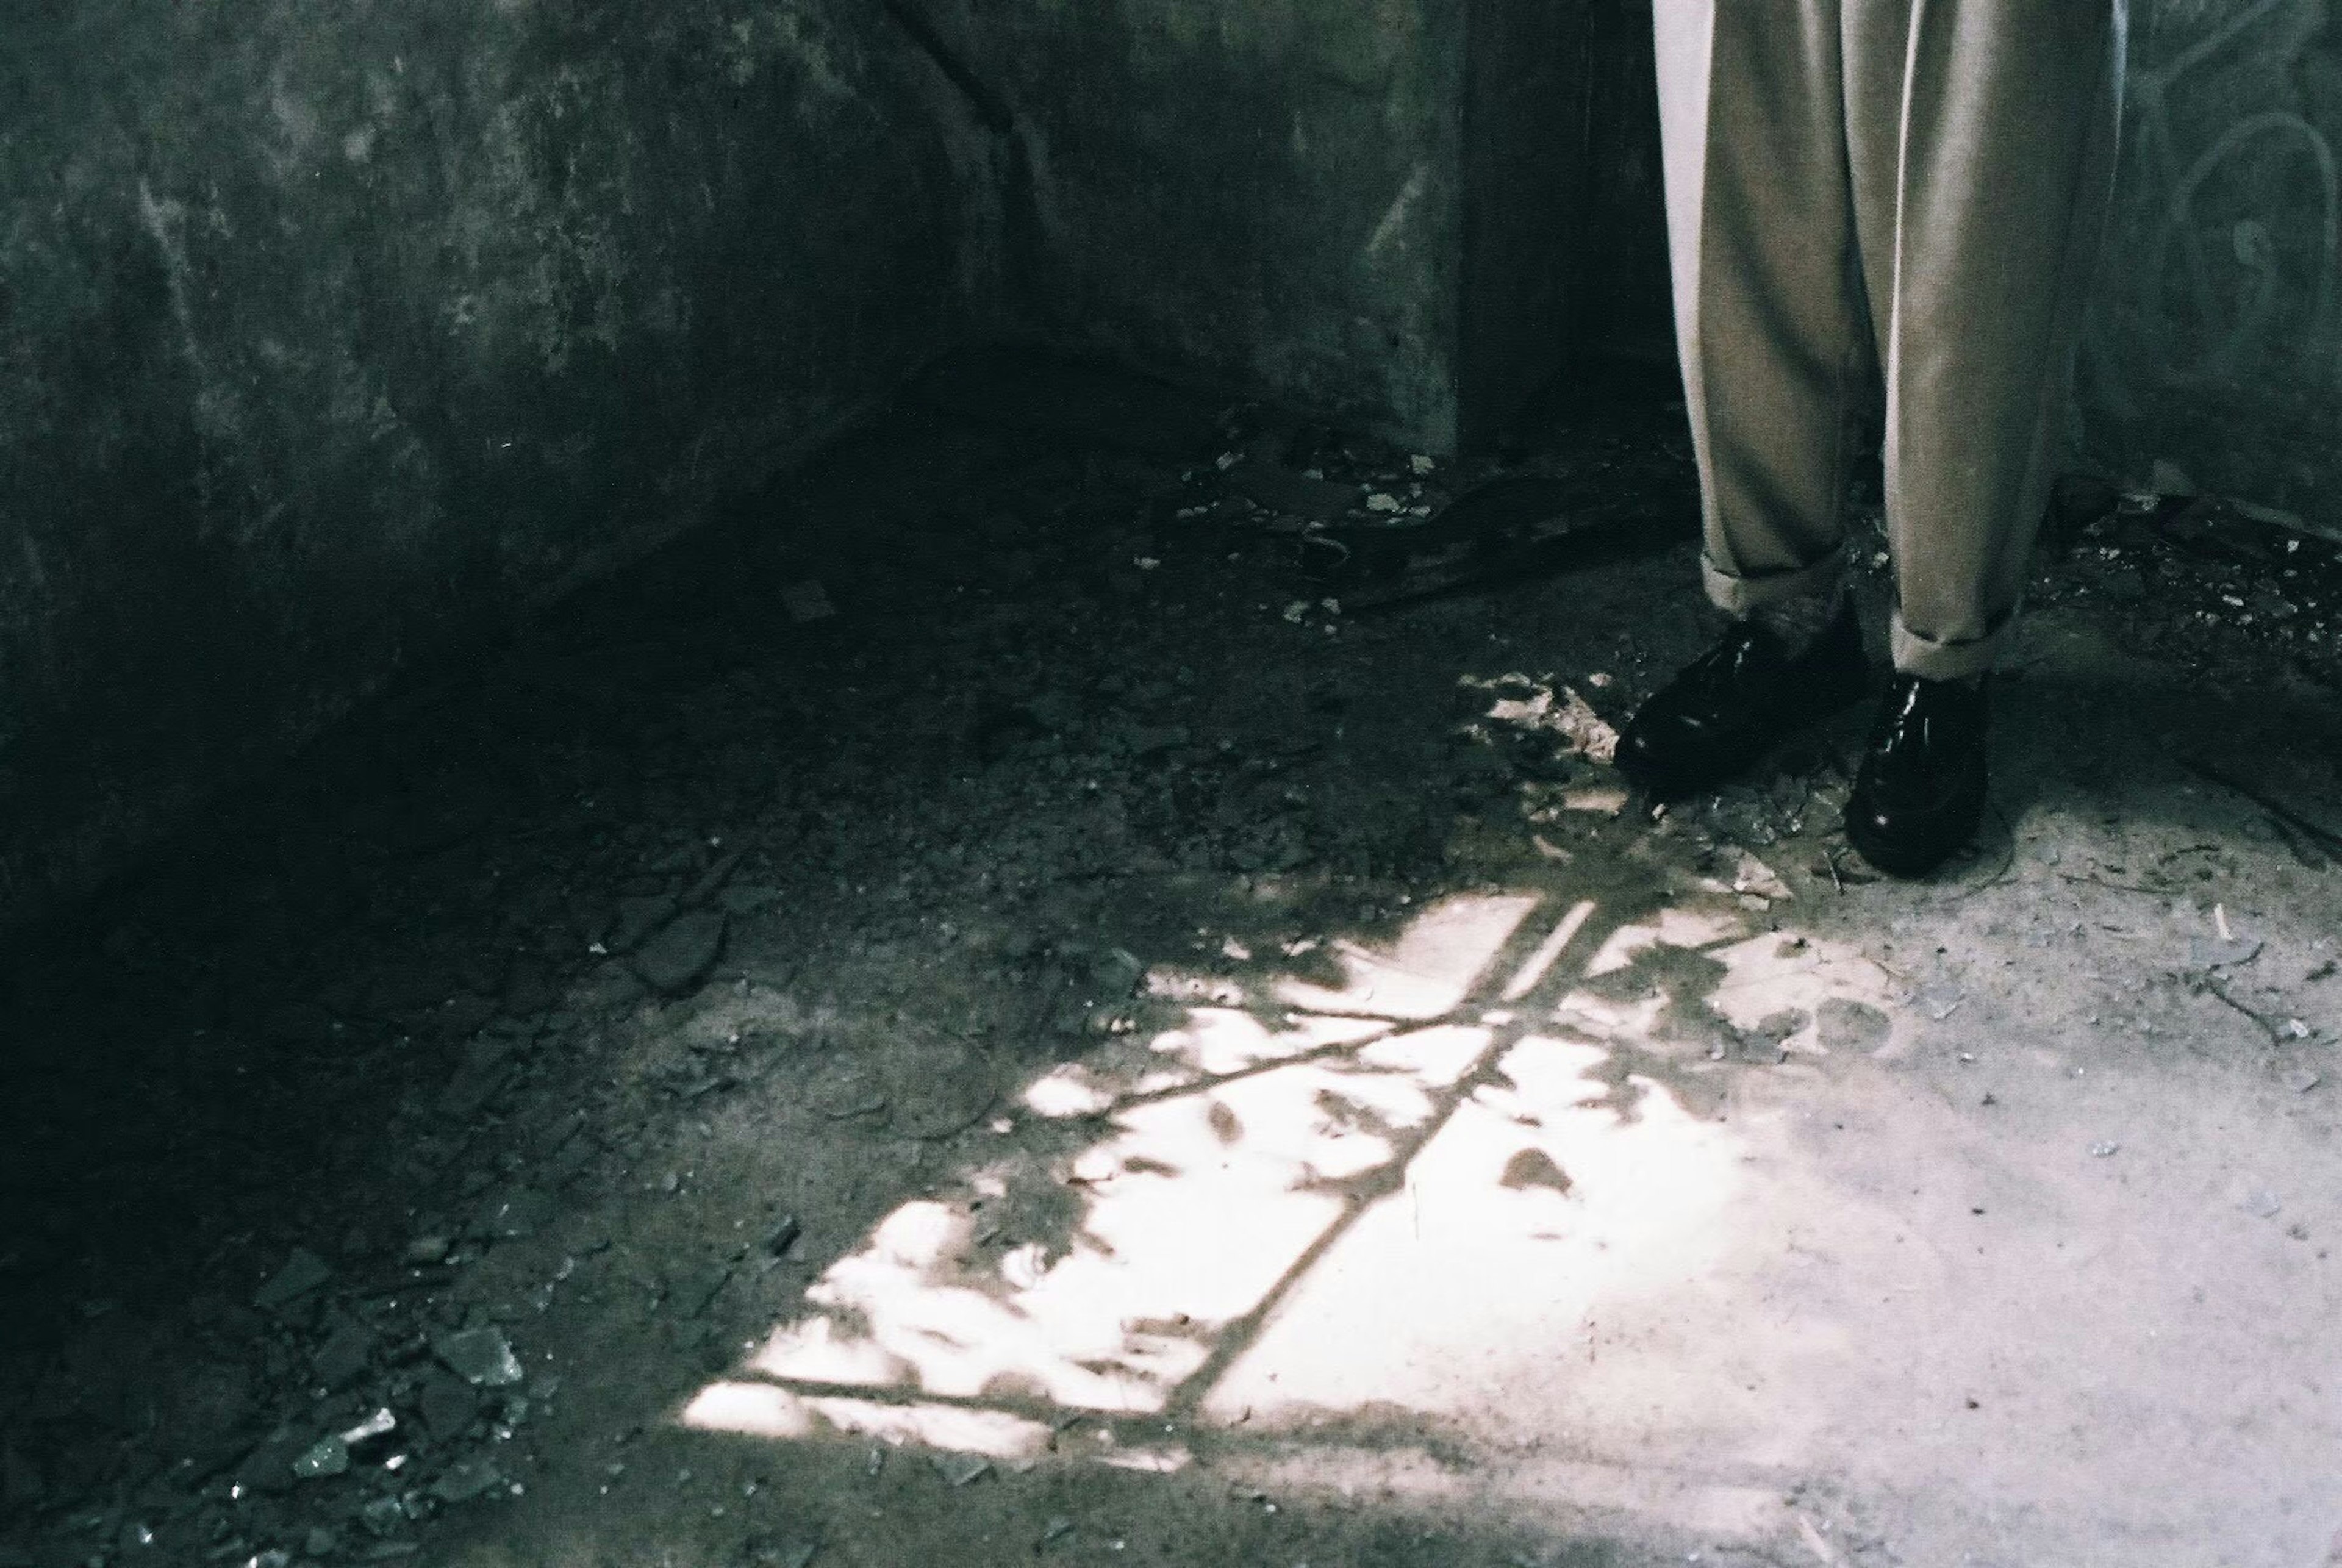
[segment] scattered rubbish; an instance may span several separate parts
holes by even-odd
[[[484,1327],[434,1336],[430,1347],[443,1364],[471,1384],[487,1387],[506,1387],[523,1381],[524,1372],[503,1331],[493,1327]]]
[[[933,463],[788,476],[773,499],[855,537],[728,584],[649,566],[623,618],[524,631],[525,691],[485,675],[403,729],[353,728],[352,784],[296,779],[329,820],[280,822],[103,913],[109,1002],[87,1035],[168,1039],[166,1053],[75,1075],[133,1099],[129,1117],[25,1116],[40,1168],[71,1172],[0,1272],[44,1319],[0,1369],[0,1563],[438,1561],[433,1516],[572,1470],[684,1530],[716,1503],[757,1568],[886,1557],[894,1487],[1008,1509],[1005,1550],[1107,1557],[1114,1528],[1046,1509],[1076,1503],[1026,1459],[946,1453],[905,1434],[901,1473],[828,1497],[777,1449],[744,1509],[732,1468],[667,1494],[664,1436],[600,1430],[601,1413],[736,1372],[771,1326],[869,1257],[933,1260],[906,1289],[979,1287],[1043,1309],[1091,1277],[1083,1209],[1113,1221],[1186,1182],[1123,1133],[1195,1105],[1196,1073],[1237,1074],[1189,1153],[1207,1166],[1275,1152],[1281,1123],[1243,1097],[1326,1072],[1378,1092],[1436,1010],[1559,1085],[1574,1051],[1646,1069],[1644,1044],[1752,1064],[1893,1052],[1949,1016],[1911,1070],[1967,1063],[1950,1104],[2015,1108],[1969,1130],[2013,1146],[2073,1105],[2025,1048],[1973,1035],[1969,996],[2007,1023],[2001,960],[2038,963],[2123,1034],[2151,1022],[2172,1048],[2221,986],[2268,1037],[2209,1042],[2297,1095],[2322,1090],[2337,969],[2303,867],[2337,819],[2327,781],[2218,754],[2223,768],[2292,814],[2217,799],[2183,850],[2164,804],[2107,826],[2052,791],[2032,854],[2062,913],[2016,896],[1974,924],[1868,876],[1832,837],[1850,731],[1787,753],[1779,774],[1642,812],[1602,765],[1616,714],[1694,650],[1691,577],[1607,573],[1573,592],[1423,614],[1424,644],[1353,624],[1446,594],[1495,594],[1627,545],[1684,539],[1694,507],[1646,479],[1623,444],[1477,489],[1479,456],[1440,462],[1211,409],[1182,476],[1112,452],[982,435]],[[1551,1005],[1413,997],[1418,916],[1452,894],[1578,894],[1600,908]],[[1454,1086],[1474,1117],[1513,1100],[1523,1128],[1480,1174],[1521,1217],[1566,1216],[1599,1185],[1493,1074]],[[2333,669],[2318,594],[2241,574],[2201,595],[2227,619],[2289,617],[2287,693]],[[1818,881],[1911,1003],[1908,1013],[1760,915]],[[160,1245],[48,1246],[104,1233],[121,1172],[172,1174]],[[2092,614],[2147,624],[2177,591],[2161,558],[2091,568]],[[1723,1115],[1741,1071],[1686,1059],[1632,1091]],[[2326,769],[2328,737],[2277,704],[2246,714],[2258,744]],[[2212,1196],[2297,1234],[2316,1183],[2273,1170],[2298,1192],[2215,1188]],[[1219,1336],[1142,1302],[1122,1325],[1125,1352]],[[1353,975],[1360,1019],[1283,1014],[1289,983],[1326,989]],[[2087,798],[2137,759],[2119,743],[2059,754]],[[868,637],[788,632],[793,577],[822,619],[872,613]],[[1342,1072],[1351,1031],[1396,1012],[1371,1077]],[[559,1400],[538,1341],[575,1348],[596,1384]],[[1137,1433],[1090,1411],[1051,1422],[1083,1453]],[[2168,755],[2223,734],[2191,684]],[[2155,1137],[2106,1182],[2147,1181],[2169,1138]],[[1867,1549],[1815,1510],[1813,1533],[1849,1563]],[[892,484],[906,493],[894,514],[838,502]],[[2052,685],[2070,620],[2040,621]],[[880,1430],[928,1432],[926,1409],[902,1405]],[[1361,1119],[1345,1159],[1390,1140]],[[1001,445],[1016,488],[986,493]],[[1470,716],[1469,761],[1444,734]]]

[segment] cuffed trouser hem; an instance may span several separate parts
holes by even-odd
[[[1711,603],[1732,616],[1742,617],[1766,606],[1798,599],[1822,597],[1836,588],[1846,566],[1843,548],[1809,565],[1758,576],[1738,576],[1725,572],[1704,554],[1701,562],[1704,585]]]
[[[1890,649],[1893,665],[1897,672],[1929,680],[1962,680],[1989,673],[2017,617],[2014,610],[2001,617],[1994,630],[1981,638],[1955,642],[1936,641],[1914,631],[1906,624],[1898,608],[1891,617]]]

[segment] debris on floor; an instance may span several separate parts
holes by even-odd
[[[2342,750],[2312,716],[2336,690],[2342,552],[2195,504],[2111,500],[2045,563],[2014,673],[1999,838],[1925,885],[1872,880],[1837,834],[1858,720],[1787,747],[1755,776],[1655,814],[1610,772],[1618,721],[1706,640],[1679,411],[1633,407],[1554,432],[1521,461],[1431,459],[1145,383],[976,360],[939,367],[889,419],[656,559],[561,606],[484,670],[417,677],[279,774],[219,807],[75,924],[10,960],[12,1094],[0,1099],[10,1218],[0,1271],[0,1565],[422,1562],[548,1497],[688,1513],[714,1563],[879,1563],[891,1529],[982,1527],[1014,1547],[933,1560],[1109,1559],[1141,1533],[1144,1497],[1307,1436],[1174,1437],[1006,1379],[999,1413],[954,1392],[927,1442],[907,1397],[855,1403],[816,1381],[757,1384],[774,1432],[833,1423],[840,1453],[676,1478],[673,1413],[707,1381],[754,1364],[836,1267],[964,1269],[994,1293],[1038,1291],[1076,1250],[1082,1204],[1166,1179],[1156,1164],[1106,1159],[1096,1134],[1218,1074],[1236,1084],[1293,1058],[1399,1083],[1396,1017],[1530,1043],[1466,1081],[1456,1111],[1525,1128],[1540,1113],[1504,1104],[1552,1059],[1608,1052],[1586,1091],[1627,1123],[1666,1100],[1704,1129],[1853,1071],[1949,1073],[1964,1114],[2022,1124],[2053,1158],[2114,1183],[2157,1180],[2157,1137],[2093,1094],[2121,1054],[2234,1070],[2284,1116],[2329,1124],[2342,989],[2307,921],[2342,863]],[[1493,939],[1518,993],[1445,982],[1446,900],[1526,887],[1599,911]],[[1396,1136],[1393,1103],[1307,1099],[1311,1193],[1389,1196],[1326,1173]],[[1560,1234],[1601,1174],[1527,1145],[1486,1173],[1506,1211]],[[1233,1561],[1298,1560],[1356,1510],[1297,1503],[1217,1522]],[[1394,1513],[1382,1543],[1326,1561],[1499,1562],[1520,1547],[1454,1521]],[[2226,1196],[2272,1247],[2321,1233],[2313,1189],[2272,1164]],[[2147,658],[2188,684],[2140,736],[2093,712],[2088,747],[2065,732]],[[1362,1429],[1355,1453],[1419,1448],[1462,1473],[1463,1437]],[[1117,1324],[1168,1364],[1205,1337],[1176,1314]],[[1199,1150],[1240,1147],[1248,1108],[1218,1100],[1195,1116]],[[1773,1519],[1777,1544],[1885,1563],[1797,1516]],[[1817,1002],[1782,1002],[1797,976],[1860,974]],[[2029,970],[2060,976],[2056,1043]],[[2017,836],[2038,813],[2066,824],[2049,845]]]

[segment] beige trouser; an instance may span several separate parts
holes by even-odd
[[[1892,654],[1898,669],[1932,679],[1959,678],[1988,668],[2018,603],[2054,459],[2053,437],[2107,197],[2119,108],[2124,0],[1655,0],[1665,170],[1678,343],[1704,500],[1706,581],[1713,600],[1735,614],[1830,586],[1844,551],[1849,416],[1885,392],[1886,512],[1897,584]]]

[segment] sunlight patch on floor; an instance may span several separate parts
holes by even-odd
[[[1856,956],[1774,931],[1755,937],[1734,912],[1666,908],[1637,924],[1606,926],[1593,900],[1502,893],[1442,900],[1384,947],[1335,944],[1339,984],[1289,977],[1267,988],[1281,1010],[1191,1004],[1174,1029],[1106,1044],[1033,1084],[1025,1108],[1052,1121],[1096,1118],[1101,1135],[1050,1164],[1045,1180],[1079,1210],[1071,1231],[1019,1233],[1010,1181],[971,1172],[968,1188],[906,1202],[806,1290],[806,1314],[776,1329],[736,1374],[704,1390],[684,1414],[690,1425],[797,1441],[842,1433],[999,1457],[1056,1456],[1163,1469],[1186,1463],[1186,1449],[1112,1442],[1162,1419],[1237,1433],[1254,1447],[1355,1421],[1420,1420],[1476,1446],[1554,1432],[1556,1404],[1584,1399],[1588,1427],[1616,1433],[1620,1410],[1683,1399],[1648,1344],[1605,1360],[1604,1320],[1625,1304],[1691,1290],[1744,1240],[1747,1144],[1739,1129],[1687,1109],[1671,1084],[1618,1060],[1674,1062],[1655,1040],[1662,1017],[1705,1005],[1739,1025],[1797,1012],[1805,1034],[1825,999],[1886,1000],[1891,980]],[[1525,1359],[1539,1367],[1536,1409],[1507,1385]],[[1737,1497],[1732,1485],[1697,1477],[1685,1484]]]

